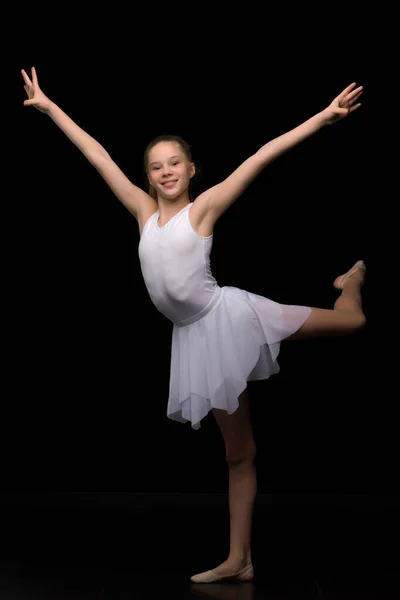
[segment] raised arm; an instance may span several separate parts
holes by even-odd
[[[21,72],[25,83],[24,88],[28,97],[24,102],[24,106],[33,106],[41,112],[47,114],[84,155],[97,170],[117,197],[124,205],[138,220],[142,208],[153,202],[149,195],[130,181],[112,159],[103,146],[81,128],[64,112],[42,92],[39,86],[36,70],[32,66],[30,79],[24,69]]]
[[[209,221],[215,222],[244,191],[248,186],[262,170],[280,156],[327,125],[332,124],[344,118],[361,106],[357,101],[363,90],[362,86],[355,88],[357,84],[353,83],[347,87],[331,102],[329,106],[292,130],[270,141],[259,149],[256,153],[243,162],[235,171],[222,182],[211,188],[196,199],[199,203],[198,210],[202,217],[207,217]]]

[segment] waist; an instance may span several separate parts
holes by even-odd
[[[211,312],[215,308],[222,298],[222,288],[216,286],[215,292],[209,303],[204,307],[201,311],[194,315],[178,322],[174,322],[174,325],[178,327],[184,327],[198,321]]]

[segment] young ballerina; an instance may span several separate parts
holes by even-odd
[[[332,310],[280,304],[261,296],[233,287],[218,285],[210,270],[210,257],[215,223],[265,167],[284,153],[325,126],[342,120],[359,108],[362,88],[353,83],[347,87],[324,109],[290,131],[268,142],[246,160],[224,180],[201,194],[191,203],[189,189],[195,168],[188,145],[179,136],[162,136],[152,141],[145,150],[144,158],[149,187],[149,194],[133,184],[118,167],[104,148],[73,121],[40,90],[36,70],[32,68],[30,77],[22,70],[28,100],[23,101],[25,106],[33,106],[50,117],[98,171],[116,196],[137,219],[140,233],[139,254],[142,273],[150,297],[156,308],[173,323],[168,417],[181,422],[190,422],[194,430],[211,410],[224,438],[229,475],[230,549],[226,562],[213,569],[192,577],[192,582],[205,583],[224,580],[243,581],[252,579],[251,536],[253,507],[256,493],[255,446],[250,419],[247,390],[247,381],[266,379],[279,370],[277,359],[281,340],[309,338],[313,336],[351,334],[366,325],[360,295],[365,273],[364,263],[360,260],[346,273],[336,278],[334,285],[340,292]]]

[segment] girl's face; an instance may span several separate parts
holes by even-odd
[[[147,170],[147,175],[150,183],[156,190],[158,195],[171,200],[175,199],[187,191],[189,186],[190,180],[195,172],[194,164],[190,162],[178,143],[174,142],[161,142],[152,148],[149,154]]]

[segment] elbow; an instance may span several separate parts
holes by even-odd
[[[105,164],[112,160],[108,152],[99,143],[99,145],[89,149],[86,155],[88,159],[91,163],[97,167],[102,164]]]

